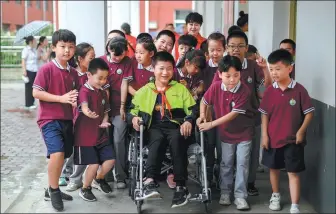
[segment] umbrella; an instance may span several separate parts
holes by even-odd
[[[51,22],[47,21],[43,21],[38,20],[34,21],[33,21],[25,25],[17,31],[15,41],[14,39],[14,44],[16,44],[22,42],[25,36],[26,37],[31,35],[34,36],[38,34],[38,33],[50,25],[51,25]]]

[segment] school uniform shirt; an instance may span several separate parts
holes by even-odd
[[[99,144],[107,141],[108,139],[107,133],[105,128],[100,128],[99,126],[102,122],[104,118],[105,113],[110,111],[110,108],[106,91],[103,89],[97,89],[92,86],[87,82],[83,86],[79,91],[78,102],[78,109],[79,115],[75,123],[74,130],[75,143],[73,144],[76,146],[95,146]],[[94,119],[86,116],[82,111],[82,106],[84,103],[88,103],[88,108],[93,112],[100,116]]]
[[[303,86],[292,79],[291,83],[288,86],[284,91],[281,90],[277,82],[275,82],[265,90],[263,98],[260,105],[259,110],[262,114],[266,114],[269,119],[267,134],[268,133],[270,145],[271,148],[281,148],[287,144],[296,142],[296,134],[302,125],[306,114],[314,111],[315,109],[312,104],[309,96],[307,90]]]
[[[55,59],[50,62],[42,66],[37,74],[36,78],[33,84],[33,88],[41,91],[45,91],[51,94],[61,96],[71,91],[71,90],[78,89],[78,76],[77,71],[68,64],[67,68],[63,68]],[[47,102],[40,100],[39,104],[38,113],[38,117],[37,122],[40,128],[40,129],[46,124],[54,120],[73,120],[73,108],[71,104],[67,104],[55,102]]]
[[[212,83],[215,76],[219,76],[214,74],[218,73],[217,72],[218,66],[214,64],[212,60],[210,59],[207,63],[206,67],[202,70],[204,79],[204,87],[206,92]]]
[[[263,71],[260,67],[255,61],[244,58],[242,65],[241,77],[241,81],[246,85],[247,85],[251,92],[252,99],[251,100],[251,105],[254,111],[255,115],[255,125],[258,126],[261,124],[261,116],[258,110],[260,104],[260,100],[258,96],[258,92],[260,87],[264,84],[264,75]],[[222,80],[219,77],[218,73],[214,76],[213,82],[220,81]]]
[[[79,68],[77,69],[78,79],[78,90],[87,82],[88,78],[86,73],[85,72],[81,72]],[[74,116],[73,118],[73,122],[74,124],[79,114],[78,110],[76,109],[78,108],[73,108],[73,112]]]
[[[151,81],[154,81],[154,68],[151,64],[150,66],[145,68],[142,64],[136,63],[136,69],[134,69],[133,79],[130,83],[131,86],[136,90],[138,90],[145,85]]]
[[[22,54],[21,58],[25,60],[26,70],[30,71],[31,72],[37,72],[38,70],[38,58],[36,49],[29,46],[27,46],[22,50]]]
[[[190,92],[196,90],[199,86],[200,84],[204,82],[202,72],[200,72],[192,76],[188,74],[186,75],[183,74],[182,69],[178,68],[176,68],[175,70],[174,68],[173,80],[174,80],[180,83],[181,80],[185,80],[187,83],[187,88]]]
[[[109,74],[107,84],[102,88],[105,89],[109,89],[110,96],[109,99],[111,110],[110,112],[112,117],[120,114],[121,98],[121,85],[123,80],[127,80],[130,81],[133,79],[133,68],[132,61],[129,57],[125,56],[121,61],[122,62],[116,63],[112,62],[108,56],[106,55],[100,57],[108,64],[109,68]]]
[[[240,114],[237,117],[228,123],[217,126],[217,131],[222,142],[233,144],[239,143],[243,141],[249,141],[253,138],[254,131],[253,127],[254,127],[253,115],[252,109],[250,103],[250,91],[246,85],[241,82],[238,83],[235,87],[230,90],[228,90],[222,82],[217,82],[212,84],[208,90],[204,95],[202,100],[204,104],[209,105],[213,107],[216,119],[220,118],[226,115],[231,112],[236,112]]]

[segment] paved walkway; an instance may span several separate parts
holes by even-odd
[[[24,91],[23,84],[19,83],[1,83],[1,213],[7,212],[34,213],[52,213],[56,212],[51,208],[50,202],[43,201],[43,188],[47,186],[45,148],[38,128],[36,122],[36,112],[29,112],[20,110],[24,103]],[[99,192],[95,191],[98,201],[92,203],[83,201],[78,195],[78,191],[71,193],[74,197],[74,201],[70,202],[65,202],[65,212],[70,213],[136,213],[136,207],[128,196],[128,190],[115,190],[111,196],[107,197]],[[163,200],[149,201],[143,205],[144,213],[202,213],[204,210],[204,205],[197,203],[190,203],[182,208],[172,209],[170,207],[173,192],[167,188],[166,184],[162,181],[160,190],[164,198]],[[261,194],[258,196],[249,198],[249,202],[251,206],[249,213],[270,213],[268,206],[268,202],[271,192],[270,186],[267,173],[258,174],[257,186]],[[219,193],[215,192],[213,195],[213,203],[212,205],[214,213],[239,213],[234,206],[225,207],[218,205]],[[283,182],[282,186],[283,188],[282,194],[284,206],[282,212],[288,212],[290,204],[287,182]],[[301,204],[301,213],[314,213],[314,209],[302,199]],[[193,182],[189,181],[188,184],[191,192],[196,193],[198,189]],[[284,172],[282,180],[287,181],[286,176]]]

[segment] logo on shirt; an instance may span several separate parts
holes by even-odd
[[[102,99],[102,105],[105,105],[105,99]]]
[[[73,81],[73,88],[75,88],[75,81]]]
[[[252,78],[249,76],[247,80],[249,82],[247,83],[252,83]]]
[[[117,69],[116,73],[120,75],[124,72],[119,68],[120,69]]]
[[[153,76],[149,78],[150,83],[151,82],[154,81],[154,77]]]
[[[235,102],[232,101],[231,104],[232,109],[235,105]]]
[[[289,102],[290,105],[293,106],[296,104],[296,101],[292,98]]]

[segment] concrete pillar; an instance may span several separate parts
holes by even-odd
[[[67,29],[72,31],[76,35],[77,39],[77,44],[83,42],[87,42],[93,45],[97,56],[103,55],[106,37],[107,16],[106,5],[105,1],[58,1],[58,13],[59,29]]]
[[[197,12],[203,15],[203,24],[201,28],[200,32],[203,37],[208,37],[212,32],[217,31],[223,32],[223,21],[224,17],[223,12],[223,2],[219,1],[194,1],[195,7],[195,12]]]
[[[249,39],[249,43],[255,45],[263,57],[267,57],[271,52],[279,47],[279,44],[282,39],[288,38],[289,34],[289,25],[290,3],[289,1],[249,1],[249,30],[248,35]]]
[[[125,22],[129,23],[131,27],[132,35],[137,36],[140,32],[140,2],[138,1],[107,1],[107,12],[108,22],[107,20],[108,26],[108,31],[115,29],[119,29],[120,31],[121,24]]]

